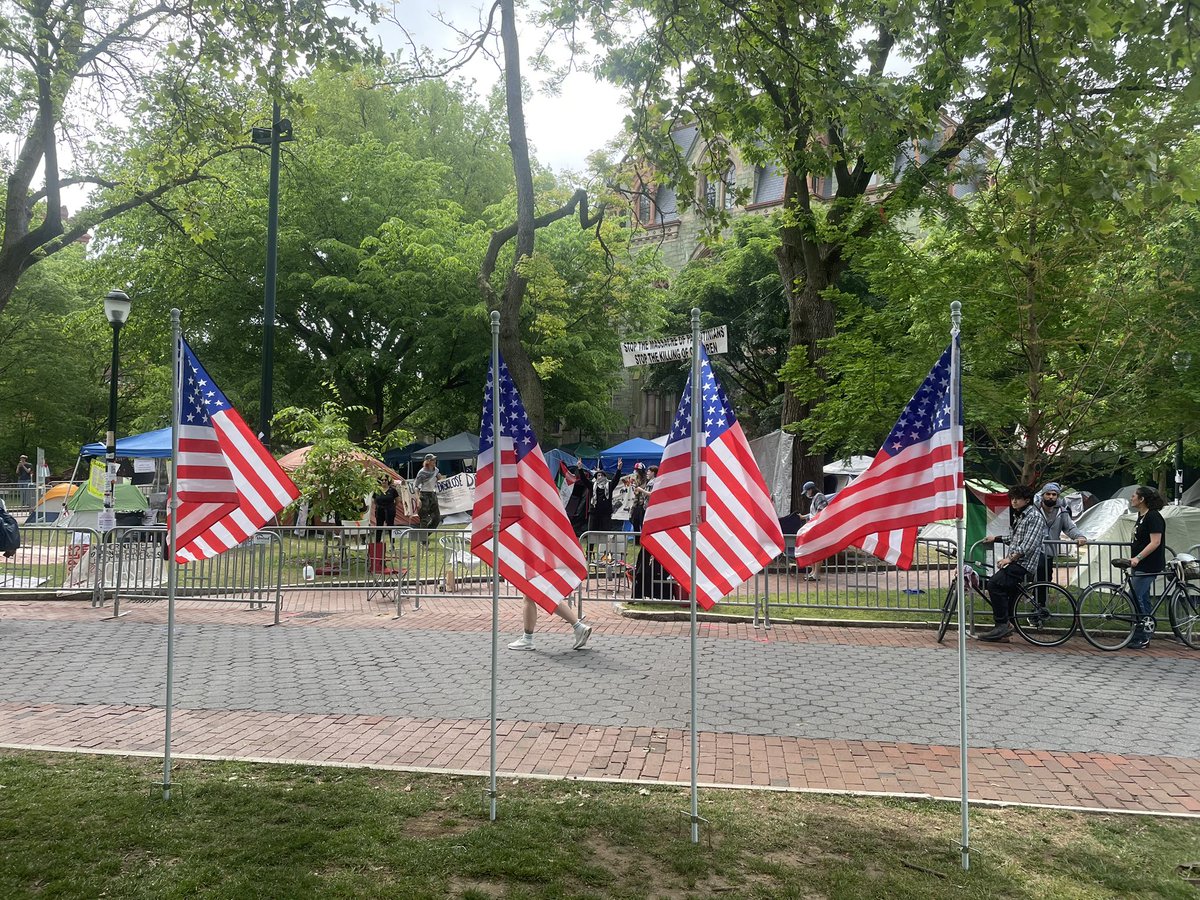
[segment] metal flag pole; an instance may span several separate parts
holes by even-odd
[[[957,608],[960,723],[961,866],[965,871],[970,869],[969,831],[967,697],[967,672],[964,576],[965,512],[965,476],[960,455],[960,476],[964,478],[960,491],[960,512],[956,521],[957,559],[956,600]],[[961,388],[961,352],[959,342],[962,303],[954,300],[951,304],[951,439],[957,444],[961,439],[962,424],[960,420]]]
[[[175,651],[175,609],[177,589],[177,565],[176,561],[177,537],[179,432],[181,414],[182,358],[181,310],[174,307],[171,311],[172,333],[172,402],[171,435],[172,456],[171,461],[170,507],[167,568],[168,586],[167,646],[163,787],[163,800],[170,801],[172,788],[171,767],[174,657]]]
[[[698,759],[697,712],[697,546],[700,511],[700,430],[703,423],[700,378],[700,309],[692,308],[691,314],[692,351],[690,448],[691,454],[691,496],[689,573],[690,583],[690,640],[691,736],[690,751],[691,773],[691,843],[699,843],[698,787],[697,781]]]
[[[499,341],[500,315],[498,311],[493,311],[490,316],[492,340],[491,359],[491,399],[492,419],[491,424],[493,457],[492,470],[492,610],[490,734],[489,821],[496,821],[497,791],[497,750],[496,746],[497,724],[497,679],[499,632],[498,619],[500,588],[499,568],[501,509],[501,470],[499,380],[500,376],[499,359]]]

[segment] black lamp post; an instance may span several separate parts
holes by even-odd
[[[1183,455],[1184,450],[1183,439],[1183,428],[1181,424],[1179,431],[1175,452],[1175,505],[1181,505],[1184,490]],[[1173,366],[1182,379],[1190,367],[1192,353],[1185,351],[1178,351],[1172,355],[1172,362]]]
[[[104,499],[104,513],[99,524],[101,530],[107,531],[115,526],[114,489],[117,468],[116,459],[117,389],[119,373],[119,334],[129,315],[131,304],[130,298],[122,291],[112,290],[104,298],[105,315],[113,329],[108,426],[106,441],[106,473]]]
[[[275,321],[280,144],[294,139],[291,122],[287,119],[281,119],[279,105],[276,101],[273,105],[271,129],[256,127],[252,129],[252,142],[261,145],[269,145],[271,149],[270,160],[268,198],[268,220],[266,266],[264,282],[264,329],[259,427],[264,445],[270,446],[270,424],[273,412],[273,336]]]

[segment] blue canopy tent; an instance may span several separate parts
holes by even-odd
[[[166,459],[172,456],[171,427],[117,439],[116,445],[116,457],[121,458],[141,458]],[[81,447],[80,456],[85,458],[105,456],[106,450],[104,442],[94,442]]]
[[[635,464],[640,462],[648,466],[659,464],[665,448],[653,441],[641,438],[632,438],[600,452],[600,463],[607,470],[614,469],[618,460],[623,460],[623,471],[627,474],[631,472]]]

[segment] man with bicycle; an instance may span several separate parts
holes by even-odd
[[[1152,615],[1150,596],[1155,577],[1166,569],[1165,521],[1160,511],[1164,505],[1163,497],[1155,488],[1148,486],[1137,486],[1130,501],[1130,506],[1138,515],[1133,532],[1132,547],[1133,555],[1130,559],[1130,582],[1140,618],[1128,647],[1132,649],[1142,649],[1148,646],[1152,635],[1145,630],[1144,621]]]
[[[994,642],[1007,640],[1013,631],[1012,616],[1016,599],[1024,579],[1036,571],[1048,530],[1046,519],[1032,504],[1035,490],[1027,485],[1015,485],[1009,489],[1010,510],[1012,531],[1006,543],[1007,555],[997,562],[997,568],[988,581],[988,598],[992,607],[995,626],[991,631],[978,635],[979,640]]]

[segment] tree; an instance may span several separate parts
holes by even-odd
[[[202,178],[209,165],[245,139],[238,113],[213,92],[197,92],[197,86],[250,81],[279,98],[285,73],[303,57],[344,58],[356,52],[358,32],[348,19],[331,16],[323,0],[233,5],[215,0],[138,0],[116,5],[90,0],[6,0],[0,8],[0,47],[9,63],[3,130],[19,134],[19,150],[6,169],[7,187],[0,245],[0,311],[6,306],[22,274],[40,260],[68,247],[98,224],[163,197],[173,188]],[[113,122],[139,122],[149,101],[173,113],[156,158],[122,158],[127,130]],[[63,189],[80,186],[97,188],[81,211],[68,221],[63,212]],[[367,11],[358,0],[348,0],[350,10]]]
[[[319,521],[337,521],[360,518],[364,511],[364,498],[375,492],[379,482],[379,472],[363,462],[368,452],[350,440],[348,417],[354,410],[341,404],[335,388],[331,385],[329,391],[333,398],[314,410],[297,407],[289,407],[279,411],[273,419],[284,439],[311,448],[300,467],[291,475],[301,495],[299,502],[308,502],[310,513]],[[400,434],[396,439],[402,443],[411,440],[411,434]]]
[[[881,229],[956,181],[955,166],[983,136],[1007,142],[1004,124],[1037,110],[1075,137],[1077,146],[1113,168],[1097,167],[1103,186],[1123,188],[1133,161],[1146,173],[1155,168],[1146,148],[1131,146],[1124,132],[1130,122],[1150,119],[1178,129],[1200,93],[1191,48],[1197,26],[1188,4],[1149,4],[1136,0],[1088,6],[1062,0],[1040,4],[926,0],[843,0],[803,5],[775,0],[748,5],[708,0],[682,5],[666,0],[630,0],[599,4],[559,3],[550,14],[560,27],[587,19],[607,50],[604,71],[632,92],[633,157],[653,165],[652,179],[676,183],[681,202],[697,204],[705,197],[697,183],[723,177],[733,150],[754,166],[777,165],[787,174],[777,260],[790,311],[789,349],[825,383],[830,376],[824,343],[835,333],[837,288],[852,261],[854,243]],[[823,457],[801,434],[794,460],[793,485],[819,478]],[[698,165],[688,167],[671,135],[675,127],[696,123],[705,149]],[[781,422],[792,428],[811,413],[821,394],[787,392]],[[720,209],[710,212],[719,225],[726,215]]]
[[[838,335],[826,343],[827,365],[838,376],[825,386],[811,370],[795,365],[789,375],[805,391],[826,391],[801,431],[815,447],[873,453],[930,362],[947,343],[944,312],[952,298],[963,301],[964,410],[970,459],[1000,462],[1019,482],[1034,483],[1049,475],[1071,479],[1111,473],[1148,448],[1165,451],[1185,426],[1190,432],[1199,404],[1171,368],[1175,351],[1198,352],[1195,307],[1199,292],[1196,207],[1147,186],[1132,205],[1126,197],[1092,193],[1093,180],[1075,155],[1050,154],[1036,148],[1018,152],[992,188],[949,217],[929,220],[930,233],[914,244],[893,233],[879,233],[856,249],[854,266],[889,303],[880,307],[845,302]],[[1163,172],[1195,166],[1195,141],[1191,148],[1159,162]]]

